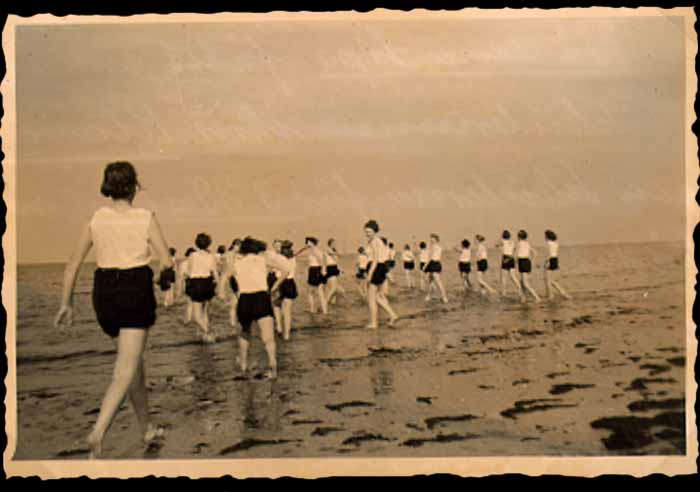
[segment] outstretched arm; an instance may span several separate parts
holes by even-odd
[[[152,215],[148,230],[148,238],[149,242],[155,250],[159,258],[160,270],[174,266],[169,253],[168,247],[157,219],[154,212]]]

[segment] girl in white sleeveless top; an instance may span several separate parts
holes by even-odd
[[[479,234],[476,235],[477,250],[476,254],[477,260],[477,271],[476,275],[480,293],[485,294],[487,293],[496,294],[496,290],[492,288],[485,278],[485,273],[488,269],[488,254],[485,244],[484,246],[485,237]]]
[[[280,261],[277,255],[266,253],[266,246],[263,242],[247,236],[241,243],[240,256],[235,263],[233,269],[239,288],[239,297],[237,307],[237,316],[241,329],[238,337],[239,345],[239,360],[241,368],[244,372],[248,369],[248,352],[252,323],[256,322],[260,330],[260,336],[267,354],[269,369],[266,374],[266,378],[273,379],[277,377],[276,347],[274,335],[274,315],[271,298],[278,290],[283,281],[288,277],[289,273],[287,265]],[[268,289],[267,274],[269,270],[276,270],[280,273],[272,287]]]
[[[289,340],[292,328],[292,308],[294,300],[298,297],[298,292],[295,280],[296,268],[296,260],[294,256],[293,245],[291,241],[286,240],[281,242],[280,254],[276,258],[287,270],[286,278],[283,278],[278,291],[278,295],[273,298],[273,309],[275,318],[277,325],[277,331],[282,334],[284,340]],[[277,272],[281,275],[276,278],[281,278],[282,272]]]
[[[538,304],[541,300],[530,284],[529,279],[532,269],[532,259],[535,255],[534,251],[527,240],[527,231],[521,230],[518,232],[517,259],[518,269],[521,276],[521,284],[522,288],[521,293],[521,302],[526,302],[525,291],[529,292],[535,299]]]
[[[554,296],[554,290],[558,291],[565,299],[571,299],[571,296],[564,291],[564,290],[555,279],[558,273],[559,267],[559,245],[557,241],[557,236],[555,232],[551,230],[547,230],[545,233],[545,237],[548,250],[548,258],[544,265],[544,276],[546,291],[546,293],[548,300],[553,300]]]
[[[365,281],[367,274],[369,263],[369,258],[366,251],[364,247],[360,246],[358,249],[358,253],[356,261],[356,274],[355,276],[357,280],[358,288],[360,295],[364,301],[367,297],[367,286]]]
[[[193,305],[192,301],[188,295],[186,295],[188,282],[187,273],[188,267],[188,263],[187,261],[190,255],[196,251],[196,249],[190,246],[186,251],[183,259],[178,266],[178,292],[185,294],[186,301],[185,315],[182,321],[184,325],[188,325],[192,321],[193,313]]]
[[[515,245],[511,238],[511,233],[507,230],[503,230],[501,242],[502,256],[501,269],[499,273],[502,295],[506,296],[506,290],[507,278],[509,277],[516,288],[517,293],[521,295],[521,286],[517,278],[515,271],[515,257],[514,253]]]
[[[415,288],[415,284],[413,276],[413,272],[415,268],[415,257],[413,253],[409,244],[405,244],[402,254],[403,269],[404,269],[407,287],[412,289]]]
[[[426,290],[427,280],[427,274],[425,273],[425,269],[429,261],[429,253],[427,248],[427,244],[423,240],[419,244],[419,272],[420,290]]]
[[[465,238],[461,243],[461,248],[455,248],[460,254],[458,262],[458,270],[462,279],[465,291],[473,290],[473,287],[470,281],[471,263],[471,257],[470,242]]]
[[[113,339],[117,350],[116,360],[111,382],[103,399],[98,418],[87,440],[91,458],[99,458],[104,437],[124,399],[129,396],[140,426],[144,442],[152,441],[163,431],[150,424],[143,362],[148,330],[156,321],[156,303],[153,287],[153,273],[149,266],[152,247],[159,258],[161,271],[172,266],[168,248],[155,216],[151,211],[133,207],[132,203],[139,186],[135,169],[129,162],[117,162],[107,165],[100,193],[113,200],[110,204],[97,210],[89,223],[83,227],[77,247],[65,268],[61,305],[53,324],[62,331],[64,322],[70,327],[73,319],[73,293],[78,272],[86,256],[93,245],[96,251],[97,269],[94,276],[93,303],[101,329]]]
[[[364,230],[368,243],[369,257],[370,261],[368,274],[366,279],[370,314],[370,322],[366,327],[372,329],[378,329],[378,307],[380,307],[388,313],[390,317],[388,324],[391,326],[398,320],[398,317],[391,307],[382,286],[386,281],[387,268],[386,263],[388,256],[388,249],[377,235],[379,228],[378,222],[371,220],[365,224]]]
[[[439,242],[439,236],[433,232],[430,236],[431,247],[430,252],[429,261],[425,268],[428,278],[427,294],[425,300],[430,302],[431,294],[431,288],[434,286],[438,288],[443,303],[447,305],[448,301],[445,289],[441,280],[442,264],[441,265],[442,252],[442,248]]]
[[[207,250],[211,244],[211,237],[204,233],[199,233],[195,240],[196,251],[188,257],[186,274],[188,279],[187,294],[193,302],[193,318],[201,330],[202,340],[206,343],[214,342],[215,338],[209,329],[209,303],[216,294],[216,286],[220,283],[216,257]]]
[[[326,282],[326,272],[325,257],[318,245],[318,239],[314,237],[306,237],[305,242],[307,252],[308,250],[309,267],[307,281],[310,288],[308,292],[309,310],[312,313],[316,313],[314,296],[315,291],[319,299],[322,314],[328,314],[327,301],[324,290],[324,285]]]
[[[345,294],[345,291],[339,283],[339,279],[340,271],[338,266],[339,256],[336,246],[335,240],[332,238],[327,241],[327,248],[325,252],[326,272],[326,278],[328,289],[326,296],[328,304],[335,304],[336,300],[337,294]]]

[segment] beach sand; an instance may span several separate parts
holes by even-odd
[[[398,266],[390,294],[401,320],[394,328],[386,326],[385,316],[378,331],[364,329],[368,314],[354,287],[353,257],[343,257],[341,282],[347,291],[327,316],[306,314],[305,268],[296,275],[301,294],[295,305],[295,329],[289,342],[278,340],[279,379],[271,382],[259,377],[266,366],[260,340],[254,340],[250,359],[256,366],[246,380],[236,368],[237,343],[233,337],[208,346],[195,341],[195,327],[182,325],[183,299],[172,309],[159,308],[158,319],[149,336],[146,366],[151,412],[154,422],[165,428],[165,437],[147,448],[140,443],[135,416],[129,406],[119,413],[104,443],[105,459],[376,456],[381,457],[564,455],[579,456],[685,453],[684,383],[686,358],[685,286],[682,244],[642,244],[562,247],[560,281],[575,299],[521,306],[512,290],[504,300],[461,293],[454,254],[446,255],[443,264],[450,303],[425,302],[421,293],[404,289],[403,271]],[[85,459],[84,439],[93,425],[113,368],[114,346],[96,324],[90,301],[92,265],[83,266],[75,295],[79,311],[73,333],[60,336],[50,325],[59,303],[62,264],[19,267],[18,372],[18,442],[15,459]],[[215,328],[226,333],[227,305],[213,304],[210,317]],[[498,251],[491,251],[488,278],[495,286],[498,279]],[[532,277],[535,288],[543,294],[541,267]]]

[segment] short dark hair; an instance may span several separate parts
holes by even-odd
[[[505,239],[510,239],[511,235],[509,231],[508,230],[504,230],[502,234],[502,238]]]
[[[463,239],[462,243],[461,243],[463,248],[469,248],[471,243],[470,242],[468,239]]]
[[[433,232],[430,236],[431,238],[435,238],[435,240],[439,242],[440,239],[438,234],[434,233]]]
[[[388,245],[390,249],[391,247],[393,250],[394,246],[394,243],[390,242]]]
[[[546,240],[547,239],[551,241],[555,241],[557,240],[557,236],[555,232],[551,230],[546,230],[545,233]]]
[[[173,256],[176,254],[176,249],[172,247],[170,247],[169,250],[170,255]]]
[[[250,236],[243,239],[240,249],[240,253],[244,255],[249,254],[258,254],[262,252],[266,251],[267,247],[266,243],[260,240],[258,240]]]
[[[195,248],[191,247],[188,247],[185,253],[186,258],[187,257],[191,255],[192,253],[196,251]]]
[[[135,196],[136,192],[140,187],[135,169],[131,163],[124,161],[117,161],[109,164],[105,167],[103,181],[100,190],[101,194],[112,199],[126,199],[131,200]]]
[[[229,250],[233,250],[234,247],[241,244],[241,240],[239,238],[235,238],[231,243]]]
[[[528,235],[526,231],[524,230],[519,230],[518,234],[518,238],[522,240],[527,239]]]
[[[196,237],[195,241],[195,245],[200,249],[205,250],[211,245],[211,238],[208,234],[204,233],[199,233]]]
[[[220,255],[221,254],[225,253],[226,249],[224,245],[220,245],[217,247],[217,251]]]
[[[379,225],[377,221],[372,219],[371,219],[365,223],[364,228],[367,229],[367,228],[371,229],[376,233],[378,233],[380,229],[379,230]]]
[[[360,246],[358,249],[358,253],[361,254],[365,252],[365,251],[364,247]]]
[[[423,241],[421,241],[419,245],[420,249],[425,249],[427,248],[427,244]]]
[[[406,250],[410,250],[411,248],[410,244],[405,244],[404,249]]]
[[[383,245],[387,245],[388,243],[388,241],[386,237],[381,237],[381,241],[385,244]]]
[[[281,254],[286,257],[290,259],[294,257],[293,244],[293,242],[288,240],[283,240],[281,246]]]
[[[477,241],[482,242],[486,239],[485,238],[483,235],[480,234],[478,234],[474,237],[476,237]]]
[[[318,243],[318,239],[314,237],[306,237],[305,239],[305,243],[311,242],[312,244],[317,245]]]
[[[330,246],[335,242],[335,239],[333,238],[329,238],[327,242],[327,245]]]

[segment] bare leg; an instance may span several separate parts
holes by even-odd
[[[389,302],[385,295],[383,290],[379,289],[376,297],[376,301],[377,305],[386,311],[390,315],[389,325],[392,325],[398,318],[398,317],[391,307]]]
[[[445,289],[441,281],[441,277],[438,273],[434,274],[434,280],[440,292],[442,301],[446,304],[448,301]]]
[[[323,285],[319,285],[318,290],[318,294],[323,314],[327,314],[328,312],[328,308],[326,298],[324,293],[324,289]]]
[[[237,322],[237,296],[234,294],[231,299],[230,303],[229,320],[230,326],[234,329],[235,329]]]
[[[370,314],[370,321],[366,328],[378,329],[378,307],[377,303],[378,291],[377,286],[373,284],[369,284],[367,295]]]
[[[309,311],[312,313],[316,313],[315,303],[314,298],[313,292],[313,288],[310,288],[308,295],[309,307]]]
[[[119,408],[124,400],[143,362],[143,357],[147,336],[147,330],[132,328],[121,328],[117,342],[117,355],[112,380],[102,401],[99,415],[92,432],[87,438],[87,442],[91,450],[90,459],[98,458],[101,452],[102,442],[106,433],[109,429]],[[137,417],[148,425],[148,413],[147,408],[138,408]],[[139,400],[137,395],[137,405],[147,405],[145,399]]]
[[[541,299],[531,286],[530,287],[528,276],[530,275],[526,273],[522,274],[524,288],[535,298],[536,302],[541,302]]]
[[[501,291],[503,296],[507,295],[506,294],[506,278],[503,273],[504,273],[503,269],[501,268],[499,272],[499,281],[501,285]]]
[[[571,299],[571,296],[565,292],[563,288],[555,281],[551,280],[552,285],[563,297],[567,299]]]
[[[514,269],[511,269],[509,272],[511,280],[516,287],[517,292],[521,292],[522,288],[521,284],[518,280]]]
[[[184,320],[183,320],[186,325],[190,323],[192,321],[193,315],[193,304],[190,298],[188,296],[187,301],[187,302]]]
[[[238,334],[239,352],[239,360],[240,368],[243,372],[247,371],[248,367],[248,351],[250,343],[248,337],[250,336],[242,331]]]
[[[333,276],[328,279],[328,287],[329,285],[327,297],[328,304],[335,304],[335,300],[337,281],[337,277]]]
[[[549,271],[545,268],[544,272],[545,294],[548,300],[552,300],[554,296],[553,295],[551,281],[552,283],[551,277]]]
[[[293,301],[290,299],[284,299],[282,305],[283,316],[284,322],[284,339],[289,341],[292,327],[292,317],[291,319]]]
[[[274,335],[274,320],[268,316],[257,321],[260,329],[260,335],[266,351],[268,360],[268,366],[269,370],[267,376],[271,379],[275,379],[277,375],[276,346]]]
[[[281,306],[276,305],[278,304],[273,304],[273,309],[275,325],[275,328],[278,334],[282,334],[282,311]]]
[[[477,272],[477,281],[482,288],[482,291],[485,290],[492,294],[495,294],[496,292],[485,280],[483,276],[483,272]]]

